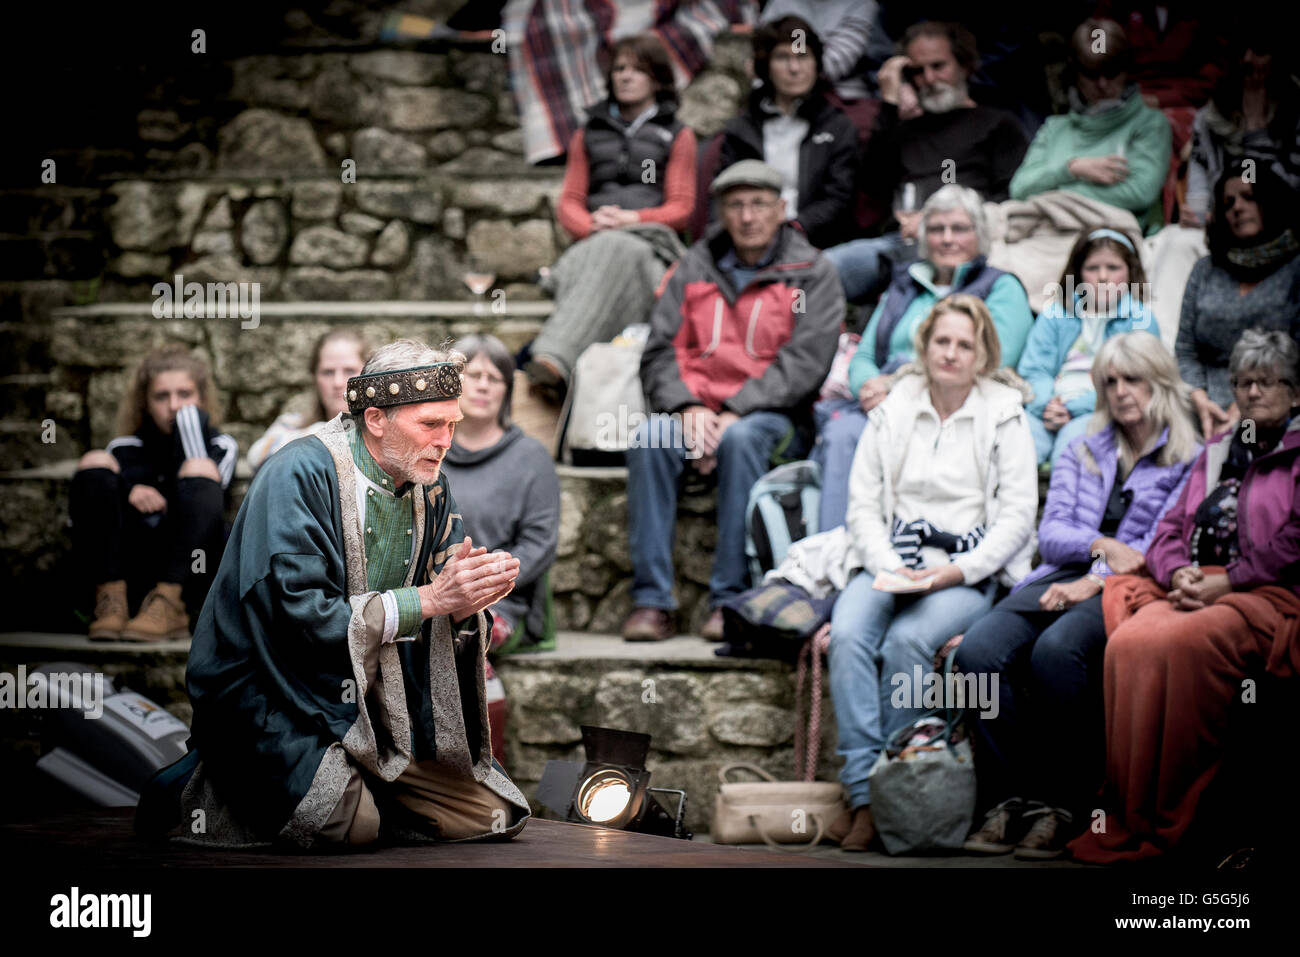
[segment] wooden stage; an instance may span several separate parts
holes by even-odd
[[[455,868],[630,867],[639,868],[818,868],[854,866],[848,863],[810,858],[802,854],[737,848],[537,819],[531,820],[513,841],[390,847],[354,853],[288,853],[265,850],[210,850],[169,843],[152,844],[137,840],[132,828],[134,809],[107,809],[0,824],[0,856],[9,864],[31,863],[43,868],[108,868],[140,871],[164,868],[278,867]]]

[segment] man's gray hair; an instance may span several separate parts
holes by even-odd
[[[949,184],[941,187],[927,199],[922,208],[921,222],[918,231],[918,253],[921,260],[928,260],[930,253],[926,233],[926,224],[933,213],[959,209],[966,212],[976,232],[979,254],[987,256],[990,246],[989,230],[981,196],[976,190],[955,184]]]
[[[1294,386],[1300,384],[1300,348],[1289,334],[1278,330],[1264,330],[1255,328],[1244,331],[1231,353],[1229,365],[1230,374],[1234,377],[1241,372],[1253,370],[1270,371]]]
[[[458,373],[463,374],[466,361],[464,355],[449,348],[434,349],[425,343],[414,339],[399,339],[375,350],[362,369],[361,375],[400,370],[431,365],[443,362],[453,362]],[[390,421],[402,406],[392,406],[383,410]],[[352,416],[354,423],[365,429],[364,414]]]

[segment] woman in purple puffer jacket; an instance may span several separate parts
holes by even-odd
[[[1160,519],[1178,499],[1199,449],[1189,399],[1172,356],[1151,333],[1129,331],[1104,342],[1091,371],[1099,401],[1086,434],[1071,443],[1054,469],[1039,533],[1040,565],[1006,598],[967,631],[956,653],[956,666],[964,673],[996,677],[996,707],[977,720],[979,806],[987,815],[965,845],[969,851],[1037,859],[1060,856],[1066,843],[1088,822],[1082,813],[1100,784],[1105,767],[1101,676],[1106,638],[1100,593],[1106,575],[1139,571]]]

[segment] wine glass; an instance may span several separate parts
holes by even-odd
[[[900,213],[915,213],[920,207],[918,201],[918,192],[915,182],[904,182],[897,190],[894,198],[893,209],[896,219]],[[903,240],[904,244],[909,245],[915,244],[916,240],[912,237]]]
[[[489,270],[484,264],[477,260],[471,261],[462,277],[464,283],[477,298],[474,311],[477,315],[484,311],[484,295],[492,286],[496,278],[495,273]]]

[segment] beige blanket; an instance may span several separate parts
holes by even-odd
[[[1037,195],[1027,199],[985,204],[991,243],[988,264],[1014,273],[1025,287],[1031,307],[1037,315],[1054,295],[1070,250],[1081,231],[1105,227],[1119,230],[1139,240],[1142,232],[1133,213],[1071,192],[1058,190]]]

